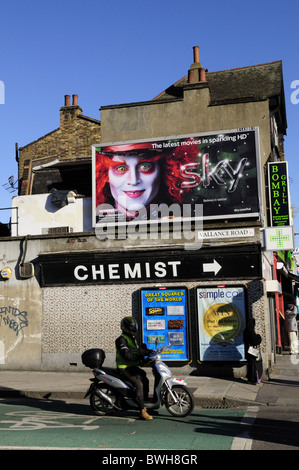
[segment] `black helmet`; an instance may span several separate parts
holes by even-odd
[[[132,317],[124,317],[121,321],[121,328],[124,333],[129,334],[134,334],[137,332],[138,328],[138,324],[136,320]]]

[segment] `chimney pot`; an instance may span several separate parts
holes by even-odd
[[[78,106],[78,96],[77,94],[73,94],[72,99],[73,97],[73,103],[72,103],[74,106]]]
[[[190,69],[188,73],[188,83],[194,83],[205,82],[206,78],[205,69],[204,69],[199,61],[199,47],[194,45],[193,50],[194,58],[194,62],[191,64]]]
[[[200,80],[201,82],[205,82],[206,81],[206,77],[205,70],[206,69],[202,68],[200,70]]]
[[[194,70],[192,69],[191,68],[188,72],[188,83],[194,83]]]
[[[64,96],[65,100],[65,106],[70,106],[70,95],[66,95]]]
[[[198,46],[194,46],[193,49],[194,59],[194,63],[199,63],[199,48]]]

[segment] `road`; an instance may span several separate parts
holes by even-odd
[[[147,451],[150,455],[162,455],[164,451],[180,458],[177,454],[195,456],[202,450],[280,450],[299,449],[299,408],[256,406],[245,408],[212,409],[196,408],[189,417],[182,419],[171,417],[163,407],[150,423],[138,420],[138,415],[133,412],[124,415],[101,417],[94,415],[87,401],[70,401],[26,399],[0,399],[0,450],[30,449],[35,450],[99,450],[106,451],[105,455],[118,457],[120,450],[125,456],[130,449]]]
[[[292,406],[272,406],[268,407],[260,407],[250,430],[250,434],[252,441],[252,450],[299,450],[299,408]]]
[[[122,416],[106,417],[99,417],[93,414],[88,402],[68,402],[56,400],[51,401],[28,399],[1,399],[0,404],[0,450],[16,448],[79,449],[156,449],[179,450],[225,450],[230,449],[234,437],[242,432],[242,419],[246,411],[245,409],[225,409],[221,410],[197,409],[187,418],[182,419],[171,417],[163,407],[151,422],[140,421],[137,414],[133,412]]]

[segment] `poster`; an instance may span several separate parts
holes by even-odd
[[[258,128],[245,128],[235,130],[167,137],[155,140],[112,143],[104,143],[93,146],[93,224],[127,224],[136,219],[141,223],[160,221],[171,218],[180,219],[211,219],[227,217],[258,217],[260,210],[260,173]]]
[[[140,292],[141,300],[142,330],[142,341],[146,344],[149,349],[156,349],[156,341],[158,342],[157,347],[168,345],[168,351],[163,352],[162,360],[166,360],[185,361],[189,360],[188,319],[188,289],[185,287],[163,287],[159,288],[147,289],[143,288]]]
[[[197,310],[198,321],[199,345],[200,361],[241,361],[245,360],[245,354],[243,338],[243,332],[246,325],[245,290],[245,286],[222,286],[206,287],[202,286],[196,288]]]

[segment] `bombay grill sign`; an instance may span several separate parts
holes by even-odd
[[[268,184],[269,188],[270,210],[270,226],[291,226],[290,213],[291,215],[290,208],[289,188],[288,179],[288,167],[287,162],[274,162],[268,163]]]
[[[161,220],[160,205],[171,207],[175,205],[181,209],[181,217],[184,218],[183,206],[191,207],[190,218],[196,219],[199,213],[196,208],[201,205],[200,219],[257,217],[260,212],[259,132],[257,127],[209,133],[167,137],[160,139],[101,144],[93,146],[93,226],[100,224],[128,224],[132,219],[147,223],[153,221]]]

